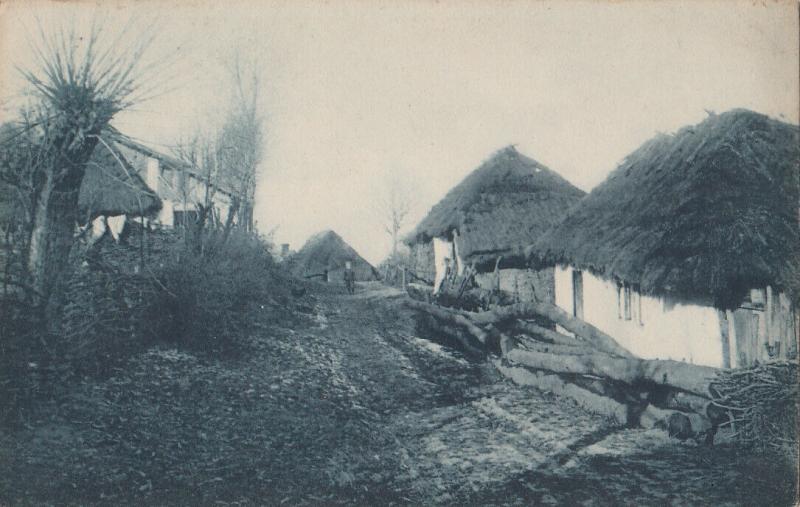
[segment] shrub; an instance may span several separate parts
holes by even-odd
[[[252,331],[254,320],[251,313],[255,307],[271,299],[275,293],[284,290],[279,284],[275,265],[266,242],[255,235],[234,228],[227,237],[219,230],[204,231],[201,237],[190,237],[185,241],[173,245],[162,257],[164,261],[157,269],[159,284],[159,308],[162,312],[160,338],[194,349],[210,352],[228,353],[235,351]]]

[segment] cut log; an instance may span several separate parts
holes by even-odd
[[[574,355],[584,355],[593,351],[592,347],[586,344],[580,345],[570,345],[554,344],[540,341],[524,336],[517,335],[516,338],[520,343],[521,348],[524,350],[555,354]]]
[[[715,368],[668,360],[647,360],[636,358],[621,358],[599,352],[582,355],[563,355],[523,350],[516,347],[508,353],[507,360],[531,368],[559,373],[594,375],[605,377],[634,385],[641,382],[651,382],[657,384],[669,385],[680,390],[706,397],[710,396],[709,387],[717,372]]]
[[[431,286],[415,283],[410,283],[406,285],[406,290],[410,297],[418,301],[430,302],[433,294],[433,289]]]
[[[574,384],[565,381],[557,375],[549,374],[539,371],[532,371],[522,367],[511,365],[500,360],[494,360],[493,364],[500,373],[518,385],[529,386],[563,397],[569,398],[588,411],[611,418],[620,425],[628,425],[628,407],[610,398],[596,394]]]
[[[522,332],[533,336],[539,339],[555,344],[574,346],[585,346],[590,343],[582,339],[566,335],[538,325],[534,323],[520,320],[513,323],[514,328]]]
[[[640,415],[640,421],[639,425],[643,428],[647,429],[658,427],[666,429],[671,436],[683,440],[690,438],[701,438],[705,439],[706,434],[712,429],[712,425],[708,418],[699,414],[692,412],[687,413],[676,410],[659,408],[649,404]]]
[[[439,320],[427,313],[422,313],[420,317],[425,328],[434,335],[429,338],[435,341],[450,346],[454,346],[466,354],[474,358],[483,358],[486,354],[482,346],[475,337],[466,332],[464,329],[450,325]]]
[[[470,320],[459,313],[453,312],[429,303],[425,303],[412,299],[405,299],[406,305],[415,310],[424,312],[446,323],[460,327],[466,330],[470,335],[474,336],[483,347],[486,347],[489,341],[489,335]]]
[[[572,316],[557,306],[544,302],[527,302],[497,308],[490,311],[477,313],[468,317],[478,324],[496,323],[506,320],[528,316],[537,316],[544,317],[556,324],[610,353],[624,357],[629,357],[633,355],[618,344],[615,339],[592,325]]]

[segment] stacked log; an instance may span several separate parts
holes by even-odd
[[[471,354],[493,355],[492,362],[500,373],[520,385],[531,386],[575,401],[587,410],[607,416],[621,425],[645,427],[662,427],[678,438],[705,438],[706,443],[711,441],[721,420],[720,413],[711,406],[713,381],[717,378],[718,369],[668,360],[646,360],[632,356],[611,337],[595,327],[546,302],[515,304],[481,312],[471,312],[438,306],[408,298],[407,304],[430,321],[430,328],[437,333],[451,336]],[[556,324],[574,335],[568,335],[555,330]],[[541,325],[543,321],[551,322],[549,327]]]

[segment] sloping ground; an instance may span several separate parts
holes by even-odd
[[[0,504],[210,505],[241,504],[294,505],[345,504],[380,504],[527,505],[531,504],[642,505],[696,504],[790,505],[788,469],[778,463],[737,456],[730,448],[703,448],[675,442],[656,432],[621,431],[561,400],[503,382],[488,364],[470,362],[458,353],[416,336],[413,323],[396,290],[362,286],[354,297],[326,285],[291,327],[278,325],[269,313],[254,315],[261,328],[240,360],[215,361],[173,350],[154,349],[136,357],[106,381],[87,381],[70,390],[64,399],[40,404],[22,429],[0,434]]]

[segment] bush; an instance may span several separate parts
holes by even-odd
[[[220,230],[205,231],[200,238],[191,236],[185,241],[174,244],[161,257],[163,261],[157,270],[161,330],[159,334],[161,339],[194,349],[210,352],[227,353],[235,351],[252,331],[254,320],[251,313],[256,306],[272,300],[274,294],[283,290],[279,285],[275,264],[265,241],[250,233],[234,228],[226,238]]]
[[[58,322],[45,322],[19,292],[4,298],[0,315],[0,396],[7,408],[22,407],[26,402],[41,396],[51,396],[60,385],[75,377],[105,375],[121,365],[130,355],[159,342],[210,354],[230,354],[242,349],[258,321],[253,314],[268,305],[275,315],[287,312],[293,285],[276,267],[266,242],[254,234],[233,228],[227,234],[221,229],[148,231],[143,237],[141,227],[131,223],[119,244],[107,236],[89,247],[81,243],[74,249],[69,272],[59,285]],[[4,416],[16,418],[16,410],[6,410]]]

